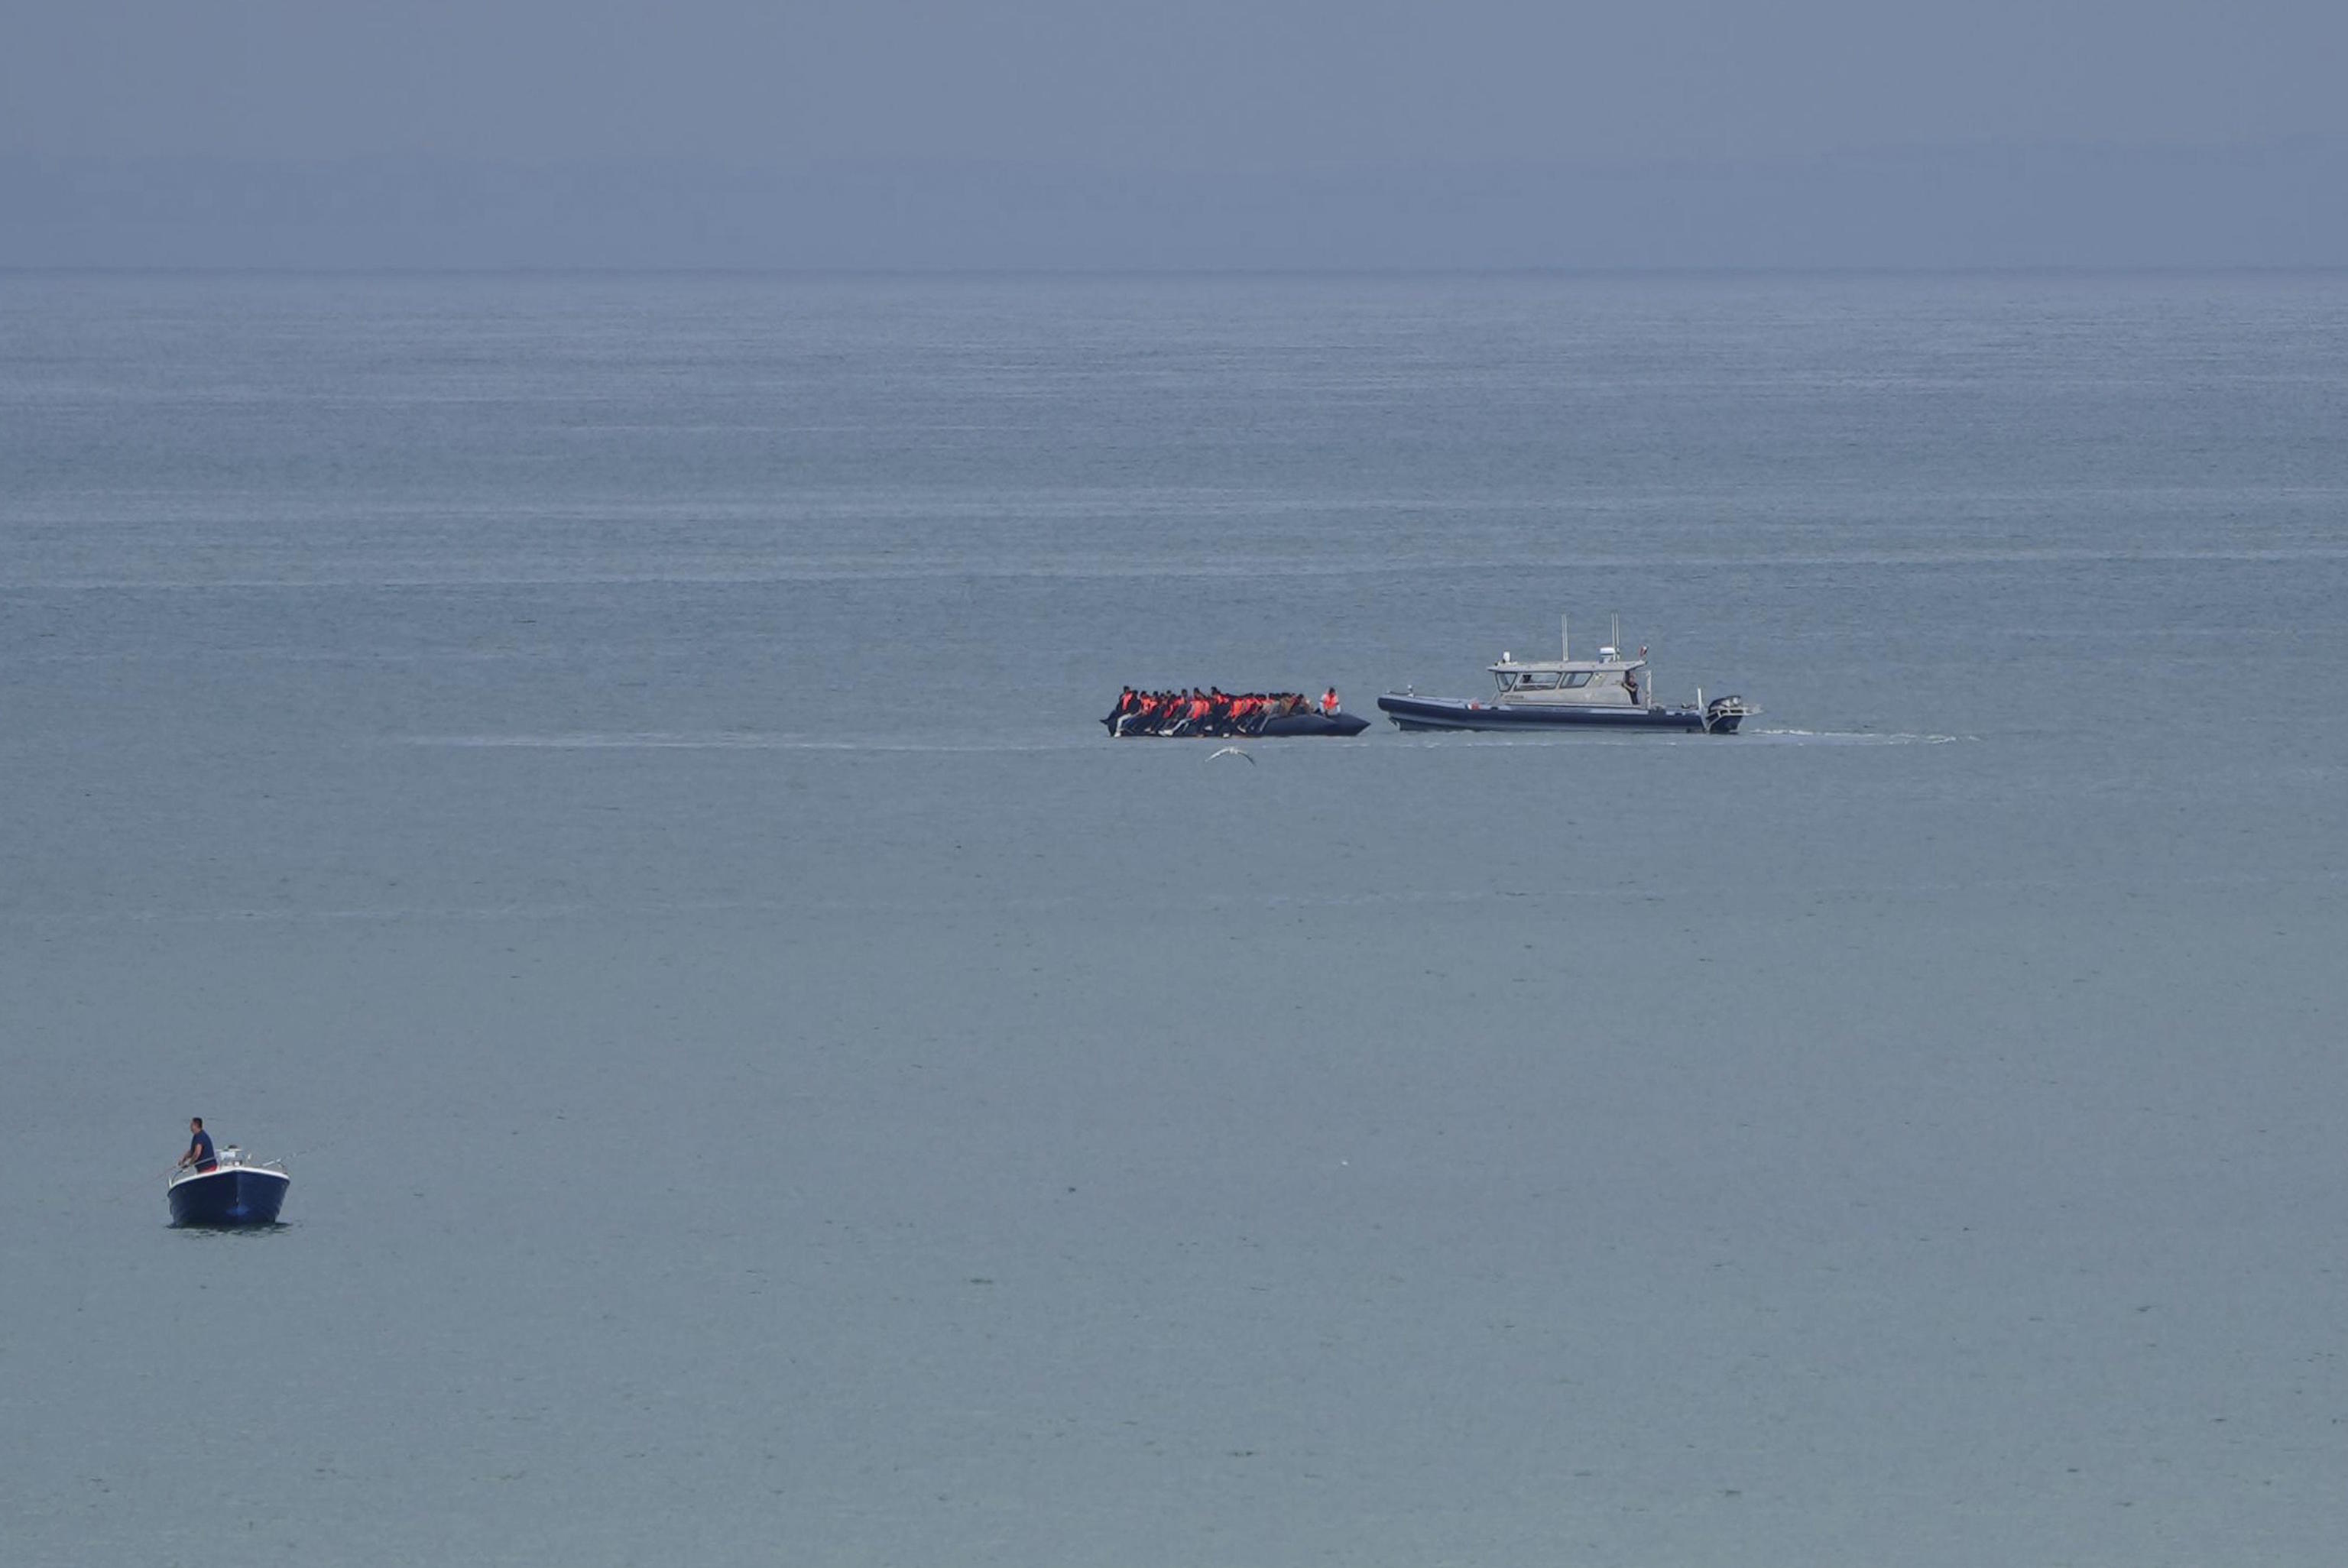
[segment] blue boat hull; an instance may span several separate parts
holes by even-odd
[[[182,1226],[220,1227],[274,1225],[291,1179],[283,1173],[254,1167],[226,1168],[172,1184],[168,1193],[173,1225]]]
[[[1555,731],[1563,729],[1594,731],[1663,730],[1725,734],[1735,733],[1743,714],[1734,712],[1716,716],[1707,727],[1704,709],[1682,707],[1497,705],[1457,700],[1388,694],[1378,697],[1376,705],[1402,730]]]

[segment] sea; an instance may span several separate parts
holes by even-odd
[[[1037,1568],[2333,1563],[2348,1533],[2348,273],[938,276],[21,273],[0,274],[0,1060],[14,1176],[0,1214],[0,1559],[10,1564],[1002,1564]],[[1257,690],[1479,696],[1494,657],[1594,652],[1616,620],[1665,699],[1738,693],[1762,710],[1735,737],[1365,733],[1351,741],[1112,741],[1098,723],[1124,684]],[[280,1226],[245,1234],[170,1229],[163,1185],[192,1117],[294,1177]]]

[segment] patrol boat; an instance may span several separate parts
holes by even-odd
[[[1545,730],[1570,727],[1611,730],[1670,730],[1733,734],[1743,719],[1761,712],[1735,694],[1704,701],[1700,687],[1693,706],[1667,706],[1653,701],[1653,677],[1643,647],[1635,658],[1624,659],[1618,651],[1620,627],[1616,617],[1612,641],[1600,649],[1596,660],[1575,660],[1570,656],[1570,617],[1561,623],[1560,660],[1517,660],[1508,651],[1488,668],[1498,688],[1491,702],[1420,697],[1412,690],[1379,696],[1377,705],[1401,730]]]
[[[249,1162],[239,1147],[221,1147],[211,1168],[189,1171],[175,1177],[169,1185],[168,1195],[173,1225],[201,1227],[259,1226],[275,1224],[290,1179],[280,1162]]]

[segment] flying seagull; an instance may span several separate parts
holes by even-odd
[[[1247,761],[1253,766],[1254,760],[1251,754],[1243,749],[1235,745],[1228,745],[1210,753],[1209,760],[1224,756],[1235,756]]]

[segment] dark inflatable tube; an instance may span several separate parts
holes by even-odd
[[[1328,736],[1349,737],[1360,734],[1370,727],[1370,721],[1350,713],[1325,714],[1315,712],[1269,719],[1254,733],[1268,737],[1307,736]]]

